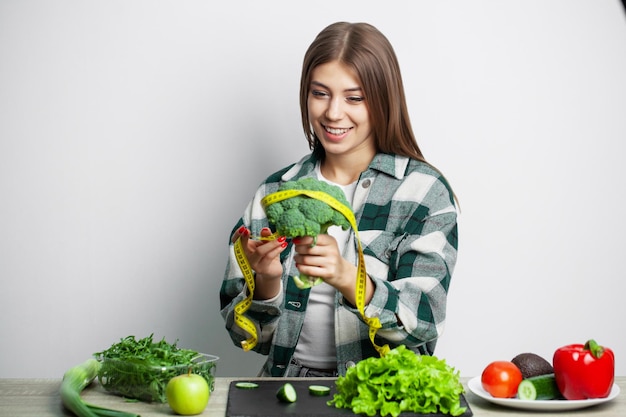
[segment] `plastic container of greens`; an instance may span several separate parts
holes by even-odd
[[[126,359],[110,358],[102,355],[95,357],[102,363],[98,375],[98,381],[106,391],[128,398],[148,402],[157,402],[162,403],[166,402],[165,388],[170,379],[176,376],[190,372],[203,376],[208,383],[211,393],[214,389],[214,382],[216,366],[219,357],[210,354],[198,353],[195,357],[191,358],[188,362],[174,365],[164,365],[154,364],[154,361],[146,361],[139,358],[130,358]]]

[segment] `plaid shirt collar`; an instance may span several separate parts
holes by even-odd
[[[378,171],[385,174],[400,180],[402,179],[409,163],[409,158],[390,154],[378,153],[371,162],[368,169],[364,174],[366,176],[372,176],[371,170]],[[283,174],[282,181],[288,181],[297,178],[315,175],[314,170],[315,166],[319,159],[312,154],[304,157]]]

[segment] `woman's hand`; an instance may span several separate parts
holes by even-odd
[[[315,246],[311,246],[313,242],[313,238],[309,237],[292,238],[295,248],[296,253],[294,260],[300,273],[308,275],[312,277],[318,277],[341,292],[346,299],[354,305],[356,305],[355,294],[355,287],[357,275],[357,267],[343,258],[341,255],[335,238],[327,234],[319,234]],[[366,291],[365,304],[368,304],[373,294],[373,284],[370,278],[366,276]]]
[[[251,267],[255,272],[255,278],[256,286],[254,296],[255,299],[268,299],[276,296],[280,290],[280,278],[282,277],[283,267],[280,261],[280,253],[288,246],[285,237],[281,237],[271,240],[255,240],[250,238],[250,230],[243,226],[235,232],[231,238],[233,243],[240,238],[244,253]],[[261,237],[267,237],[271,235],[271,230],[264,227],[261,231]]]

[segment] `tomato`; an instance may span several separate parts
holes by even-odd
[[[487,366],[483,371],[481,378],[482,387],[490,394],[494,397],[499,398],[511,398],[516,396],[518,387],[523,378],[521,371],[515,364],[509,361],[494,361]]]

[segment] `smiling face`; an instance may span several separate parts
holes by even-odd
[[[316,66],[312,71],[307,104],[309,121],[326,154],[326,158],[332,159],[337,157],[350,156],[352,160],[365,161],[369,163],[376,153],[376,149],[370,116],[361,84],[357,76],[348,68],[337,61],[333,61]]]

